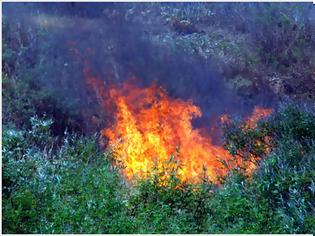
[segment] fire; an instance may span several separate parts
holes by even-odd
[[[170,98],[164,89],[154,84],[147,88],[141,88],[134,85],[130,80],[121,86],[105,85],[105,82],[94,76],[90,69],[90,63],[83,56],[77,48],[75,42],[69,42],[69,49],[77,61],[82,63],[87,86],[95,91],[97,98],[104,109],[109,110],[114,114],[115,122],[109,127],[103,129],[100,134],[109,140],[109,145],[114,152],[114,158],[124,166],[123,173],[129,181],[137,177],[144,178],[152,176],[152,169],[162,170],[166,167],[179,164],[180,168],[177,174],[181,181],[193,183],[199,182],[202,177],[206,177],[216,184],[221,177],[225,177],[231,168],[244,167],[248,175],[258,167],[252,160],[244,160],[239,156],[233,156],[220,146],[214,145],[210,136],[205,135],[198,129],[192,127],[192,120],[202,115],[200,108],[195,105],[190,101]],[[273,110],[256,107],[252,115],[245,120],[247,127],[255,127],[258,120],[269,115]],[[225,114],[218,118],[223,123],[231,121],[230,117]],[[86,54],[94,53],[90,50],[86,49]]]
[[[201,110],[190,101],[184,101],[168,97],[164,89],[155,85],[145,88],[139,88],[131,83],[125,83],[120,89],[112,85],[107,94],[110,100],[115,102],[116,108],[115,116],[116,120],[113,126],[103,129],[101,134],[109,139],[109,143],[115,152],[115,158],[125,166],[124,173],[127,179],[131,179],[135,176],[145,178],[150,176],[153,168],[162,169],[168,162],[173,155],[175,159],[181,166],[178,173],[179,178],[183,181],[197,182],[202,175],[206,174],[211,180],[216,181],[217,176],[224,174],[224,166],[219,160],[224,160],[229,158],[229,152],[218,146],[212,145],[210,137],[205,137],[200,134],[199,130],[193,128],[191,122],[193,118],[201,116]],[[98,94],[102,96],[105,92],[98,83]],[[95,85],[99,81],[90,79],[90,83]]]
[[[127,180],[132,180],[136,177],[143,178],[149,177],[153,175],[153,169],[162,170],[166,167],[175,164],[180,165],[177,174],[182,182],[197,183],[205,176],[213,182],[217,183],[220,177],[226,176],[229,170],[238,166],[245,167],[247,173],[251,173],[256,167],[251,161],[244,161],[239,157],[234,157],[230,155],[228,151],[219,146],[213,144],[211,137],[201,134],[200,130],[192,127],[192,120],[202,115],[200,108],[193,104],[192,101],[184,101],[169,97],[164,89],[154,84],[146,88],[141,88],[136,86],[132,79],[124,83],[120,86],[113,85],[109,85],[92,74],[89,61],[84,59],[77,49],[73,46],[71,51],[77,59],[83,61],[83,72],[86,78],[86,83],[89,88],[93,89],[100,103],[104,109],[109,110],[113,113],[115,120],[111,126],[105,128],[101,131],[101,135],[109,140],[109,145],[112,150],[117,163],[121,163],[124,167],[122,171]],[[257,108],[252,117],[248,118],[248,125],[254,125],[257,120],[266,115],[269,111]],[[221,117],[222,122],[230,119],[226,114]],[[169,163],[172,157],[174,163]],[[263,115],[259,115],[262,111]]]
[[[253,112],[251,116],[247,118],[245,122],[248,127],[250,128],[254,128],[259,120],[268,116],[272,113],[273,110],[269,108],[267,108],[255,107]]]
[[[112,109],[116,121],[109,127],[104,128],[101,133],[104,137],[108,138],[110,147],[113,149],[116,160],[124,165],[123,172],[127,180],[131,180],[136,177],[145,178],[152,176],[152,172],[153,168],[161,170],[167,166],[171,157],[173,157],[175,163],[179,163],[180,167],[177,174],[181,181],[193,183],[199,182],[203,176],[207,176],[212,182],[217,182],[219,177],[223,177],[228,173],[228,169],[237,165],[245,166],[250,173],[256,167],[250,162],[243,163],[241,159],[234,160],[228,151],[219,146],[213,144],[210,136],[206,136],[201,134],[200,130],[192,127],[192,120],[202,115],[200,108],[193,104],[192,101],[185,101],[169,97],[164,89],[154,84],[146,88],[137,87],[133,82],[126,82],[119,87],[114,85],[109,86],[105,86],[103,82],[94,77],[86,70],[87,81],[88,85],[96,91],[97,96],[103,105],[104,109]],[[114,104],[114,109],[110,108],[110,104]],[[222,164],[229,163],[229,166]]]
[[[267,108],[255,107],[253,113],[252,111],[252,115],[246,119],[245,123],[248,128],[254,128],[257,126],[257,122],[262,119],[269,116],[273,111],[273,109],[269,108]],[[265,136],[263,142],[257,143],[256,142],[257,147],[258,145],[262,147],[265,151],[265,153],[269,153],[270,151],[271,136]]]
[[[265,155],[269,153],[270,152],[271,138],[271,137],[267,135],[262,138],[262,140],[255,140],[254,145],[257,148],[261,148],[259,149],[263,150],[263,154],[259,155],[253,153],[241,154],[236,154],[235,157],[236,165],[234,166],[242,166],[242,163],[244,163],[244,155],[246,155],[246,159],[248,159],[245,171],[248,176],[250,176],[251,172],[257,169],[257,160],[260,160],[262,156],[260,155]],[[262,119],[269,116],[273,111],[273,109],[255,106],[253,111],[251,115],[245,118],[243,122],[242,121],[241,129],[245,132],[247,132],[247,129],[253,129],[257,127],[257,122]],[[224,114],[219,117],[221,123],[230,125],[232,120],[231,119],[227,114]]]
[[[245,118],[244,122],[245,128],[254,128],[257,126],[257,122],[262,119],[269,116],[273,111],[273,109],[269,108],[264,108],[256,106],[255,106],[253,111],[251,115]],[[225,114],[224,114],[219,117],[219,119],[221,124],[227,124],[231,122],[231,118],[229,115]]]

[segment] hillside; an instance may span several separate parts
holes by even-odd
[[[310,3],[76,3],[3,3],[2,66],[2,225],[3,233],[221,233],[315,233],[315,7]]]

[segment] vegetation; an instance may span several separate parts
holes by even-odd
[[[139,181],[135,186],[128,186],[119,173],[119,169],[112,167],[111,153],[98,150],[95,137],[88,138],[67,134],[60,143],[50,134],[51,119],[31,118],[32,129],[24,130],[6,126],[3,133],[3,227],[4,233],[153,233],[305,233],[314,233],[315,220],[314,210],[315,204],[315,168],[315,120],[314,111],[309,111],[289,106],[275,114],[271,119],[260,124],[253,132],[264,133],[267,128],[274,142],[271,152],[261,162],[259,170],[248,179],[239,171],[233,170],[221,186],[216,186],[205,180],[199,185],[182,185],[177,188],[176,169],[166,185],[157,184],[163,180],[164,173],[158,173],[150,179]],[[231,139],[225,141],[237,150],[243,152],[240,144]],[[227,137],[236,135],[240,138],[246,138],[250,132],[237,131]]]
[[[178,166],[160,171],[153,169],[154,177],[129,183],[121,175],[122,166],[116,163],[111,150],[100,147],[99,136],[83,129],[84,112],[78,112],[78,104],[63,100],[58,91],[44,80],[50,77],[44,72],[50,69],[49,59],[45,58],[49,45],[44,45],[46,30],[18,28],[5,23],[3,46],[2,94],[3,102],[2,162],[2,223],[3,233],[310,233],[315,234],[315,118],[314,101],[299,103],[293,99],[299,97],[313,99],[311,88],[292,88],[292,100],[280,103],[279,107],[269,118],[262,120],[254,128],[236,120],[223,125],[223,146],[236,158],[248,159],[249,155],[255,155],[258,168],[249,177],[242,168],[232,169],[219,185],[210,182],[206,177],[198,184],[180,183],[177,177]],[[251,64],[250,70],[274,72],[283,76],[295,71],[302,79],[298,82],[310,81],[313,51],[314,39],[307,36],[309,23],[306,19],[300,20],[295,13],[301,10],[294,8],[271,7],[264,9],[269,14],[262,14],[250,20],[261,22],[260,29],[254,29],[243,23],[249,21],[240,17],[240,12],[252,10],[251,5],[235,10],[227,23],[225,18],[219,18],[217,14],[224,12],[225,6],[210,7],[197,3],[194,8],[187,7],[178,13],[176,4],[171,7],[161,4],[161,18],[168,20],[170,16],[187,21],[185,25],[194,25],[194,33],[187,35],[187,31],[181,30],[182,24],[177,21],[174,35],[158,35],[172,45],[182,41],[186,45],[176,46],[173,50],[181,50],[182,46],[197,58],[202,53],[222,59],[221,63],[233,66],[233,54]],[[213,27],[229,30],[229,34],[219,30],[212,34],[212,39],[220,43],[215,47],[210,43],[200,27],[213,19]],[[260,46],[257,52],[243,42],[233,42],[230,36],[234,34],[238,37],[240,32],[250,34],[256,32],[251,38]],[[229,73],[234,75],[228,79],[233,81],[240,76],[254,84],[239,68]],[[282,11],[281,18],[275,17],[275,11]],[[59,58],[55,63],[59,66],[64,62]],[[138,8],[134,7],[130,14],[136,13]],[[225,55],[230,55],[232,60],[226,60]],[[198,42],[205,47],[194,50],[200,46]],[[145,10],[141,17],[147,17]],[[235,29],[227,29],[234,24]],[[193,39],[194,44],[186,43]],[[294,24],[292,19],[298,19]]]

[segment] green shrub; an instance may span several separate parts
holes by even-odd
[[[272,139],[269,153],[261,161],[260,167],[257,172],[253,174],[252,179],[247,181],[245,189],[251,194],[246,198],[251,202],[256,202],[255,206],[260,206],[265,205],[270,213],[270,222],[262,222],[258,229],[251,232],[298,233],[313,233],[315,229],[309,222],[314,222],[315,197],[314,193],[315,163],[315,120],[314,111],[306,107],[291,104],[288,106],[283,106],[269,119],[260,123],[254,130],[247,130],[243,131],[241,127],[233,124],[234,129],[227,131],[226,136],[225,147],[234,147],[232,154],[238,153],[242,155],[244,145],[249,143],[243,141],[253,139],[253,137],[260,138],[260,135],[252,137],[251,133],[267,135],[268,134]],[[234,199],[230,202],[240,202]],[[255,146],[250,146],[255,151]],[[264,212],[261,209],[257,212]],[[258,223],[254,219],[253,222]]]
[[[96,137],[85,137],[67,134],[60,142],[51,135],[50,128],[53,122],[49,119],[41,119],[35,116],[31,120],[32,128],[28,130],[20,130],[12,126],[4,126],[3,139],[3,233],[10,233],[314,233],[315,185],[314,186],[315,153],[313,111],[290,106],[281,109],[268,119],[260,123],[252,130],[237,129],[240,140],[246,139],[254,133],[261,134],[266,131],[272,139],[272,146],[260,163],[259,169],[249,178],[238,170],[231,170],[224,182],[218,186],[209,183],[206,178],[199,184],[180,183],[177,173],[179,167],[172,157],[168,165],[162,171],[152,170],[155,174],[151,178],[136,181],[132,184],[124,181],[120,174],[120,169],[114,167],[110,150],[104,152],[98,150]],[[235,145],[236,137],[227,134],[228,142]],[[236,151],[241,157],[243,145],[235,146]],[[168,181],[165,182],[166,172]]]
[[[4,132],[3,139],[3,220],[3,233],[52,233],[113,232],[120,230],[120,224],[125,224],[125,228],[129,225],[129,221],[124,217],[125,207],[123,199],[123,183],[118,173],[111,169],[108,154],[98,153],[95,138],[86,138],[74,136],[65,137],[61,146],[53,153],[49,151],[49,139],[55,140],[49,134],[49,128],[52,123],[51,120],[42,120],[35,117],[31,121],[33,128],[27,132],[9,129]],[[46,145],[42,146],[45,139]],[[22,154],[17,158],[18,153]]]

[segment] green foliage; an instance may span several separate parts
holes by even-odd
[[[50,233],[115,232],[121,230],[120,225],[125,225],[124,230],[129,226],[129,221],[124,217],[125,207],[123,199],[124,190],[122,181],[118,173],[111,170],[108,155],[99,153],[94,139],[71,136],[65,137],[61,146],[53,154],[49,149],[49,128],[52,120],[40,120],[35,117],[30,121],[33,125],[32,130],[25,132],[7,128],[3,135],[3,226],[4,233]],[[43,146],[44,136],[47,144]],[[16,154],[20,154],[18,159]]]
[[[259,123],[255,129],[245,130],[236,124],[231,124],[234,129],[226,130],[226,148],[234,147],[232,149],[234,154],[234,149],[240,156],[244,151],[244,144],[250,141],[244,142],[244,140],[259,139],[265,135],[270,136],[272,140],[269,141],[271,149],[270,152],[261,162],[259,170],[253,175],[253,179],[247,183],[245,189],[248,193],[249,202],[256,202],[255,206],[265,206],[268,213],[272,219],[273,225],[267,222],[263,222],[261,230],[255,230],[252,232],[267,232],[263,230],[269,229],[270,232],[287,233],[299,233],[314,232],[315,228],[309,223],[314,221],[315,213],[314,182],[315,174],[314,170],[315,164],[315,120],[314,111],[308,108],[294,105],[279,107],[279,111],[266,121]],[[258,154],[257,150],[255,146],[251,146],[252,152]],[[252,133],[262,135],[252,136]],[[259,210],[260,213],[265,210]]]
[[[290,106],[281,109],[270,118],[258,124],[257,128],[245,130],[237,129],[241,145],[243,139],[258,138],[267,130],[274,142],[271,150],[261,162],[260,167],[249,179],[240,172],[233,169],[221,186],[216,186],[208,182],[206,178],[199,184],[180,183],[177,177],[178,166],[173,157],[163,170],[151,170],[155,173],[151,178],[136,181],[132,185],[125,183],[118,170],[112,166],[111,152],[99,153],[95,137],[89,138],[66,134],[61,143],[51,148],[56,141],[51,135],[49,128],[52,124],[51,119],[31,118],[32,127],[29,131],[5,126],[3,137],[3,229],[5,233],[314,233],[315,185],[315,175],[314,112],[307,109]],[[240,156],[243,152],[243,145],[237,146],[234,129],[225,136]]]
[[[274,232],[273,224],[277,224],[272,217],[273,212],[267,203],[265,199],[259,199],[257,194],[256,196],[249,186],[251,184],[245,180],[243,176],[236,173],[234,175],[227,179],[223,187],[219,189],[208,204],[211,210],[211,214],[207,220],[207,233],[214,233],[267,233]],[[268,223],[272,220],[272,224]]]
[[[294,104],[288,107],[281,107],[279,112],[274,116],[270,126],[273,131],[274,129],[274,135],[278,140],[292,141],[300,143],[303,147],[307,147],[307,143],[314,141],[315,137],[315,118],[314,111],[307,107],[299,107]]]
[[[36,116],[43,118],[48,117],[54,119],[52,132],[57,135],[63,135],[63,132],[67,129],[71,131],[82,131],[78,124],[80,119],[76,113],[71,110],[74,109],[74,105],[68,105],[66,106],[59,101],[47,87],[43,87],[40,82],[32,78],[25,78],[13,79],[3,75],[2,85],[3,111],[3,123],[7,125],[13,124],[19,128],[31,128],[32,124],[30,118]]]
[[[227,149],[234,156],[241,156],[243,160],[248,160],[252,157],[254,157],[256,162],[262,157],[266,155],[267,151],[266,148],[272,144],[266,137],[270,136],[270,131],[266,125],[262,124],[259,128],[255,129],[250,128],[246,124],[238,122],[233,122],[229,124],[224,124],[223,128],[224,132],[223,138],[225,142],[224,141],[223,147]]]
[[[314,111],[304,107],[299,107],[293,105],[281,108],[279,112],[273,116],[270,122],[270,128],[273,132],[273,138],[275,139],[276,147],[268,156],[267,160],[263,162],[260,169],[255,177],[255,182],[257,190],[261,197],[269,198],[269,203],[274,210],[282,228],[286,232],[296,233],[299,232],[315,232],[314,225],[309,224],[314,221],[315,214],[314,209],[315,204],[314,185],[315,174],[314,170],[315,166],[315,120]]]
[[[138,229],[134,232],[141,233],[197,233],[201,231],[206,220],[205,216],[208,210],[205,202],[211,197],[213,185],[205,179],[200,185],[198,184],[194,185],[186,183],[180,183],[177,174],[179,168],[177,163],[171,157],[169,165],[173,166],[171,169],[167,166],[160,171],[154,170],[154,175],[148,179],[138,181],[132,189],[132,193],[130,198],[128,201],[128,211],[130,215],[134,217],[135,223]]]
[[[53,47],[44,28],[28,26],[26,22],[9,24],[4,16],[3,62],[2,81],[3,114],[2,153],[2,205],[3,233],[315,233],[315,114],[313,109],[298,105],[283,106],[269,118],[259,123],[254,129],[235,121],[224,128],[224,146],[235,157],[247,160],[254,155],[259,168],[249,179],[242,169],[232,169],[220,185],[210,184],[206,178],[199,184],[180,183],[177,175],[179,167],[172,156],[166,168],[160,171],[153,169],[153,177],[128,183],[123,178],[120,172],[122,167],[113,166],[112,150],[99,150],[96,137],[79,136],[71,131],[81,131],[81,123],[74,105],[66,103],[60,94],[68,94],[68,87],[76,86],[77,96],[69,96],[73,100],[81,97],[79,83],[74,85],[65,68],[73,67],[68,57],[48,56],[57,47],[63,55],[64,46]],[[293,87],[292,93],[309,93],[312,98],[312,75],[315,62],[310,10],[306,7],[294,5],[268,4],[259,5],[241,4],[230,9],[227,14],[227,5],[198,3],[194,5],[159,5],[160,9],[153,22],[163,23],[163,28],[152,35],[153,45],[163,42],[163,47],[169,45],[172,53],[197,58],[204,64],[214,60],[223,78],[230,78],[234,89],[244,88],[252,93],[262,82],[251,77],[264,78],[271,74],[290,75],[299,86]],[[193,34],[176,33],[171,31],[171,18],[197,28]],[[139,5],[141,14],[133,7],[129,14],[137,16],[140,21],[145,17],[152,23],[146,6]],[[62,76],[61,80],[53,79],[53,64]],[[62,80],[65,90],[54,88]],[[153,63],[165,62],[160,54]],[[105,57],[114,58],[109,52],[104,49]],[[139,56],[139,65],[148,65]],[[163,33],[164,26],[169,28]],[[154,4],[148,4],[152,9]]]

